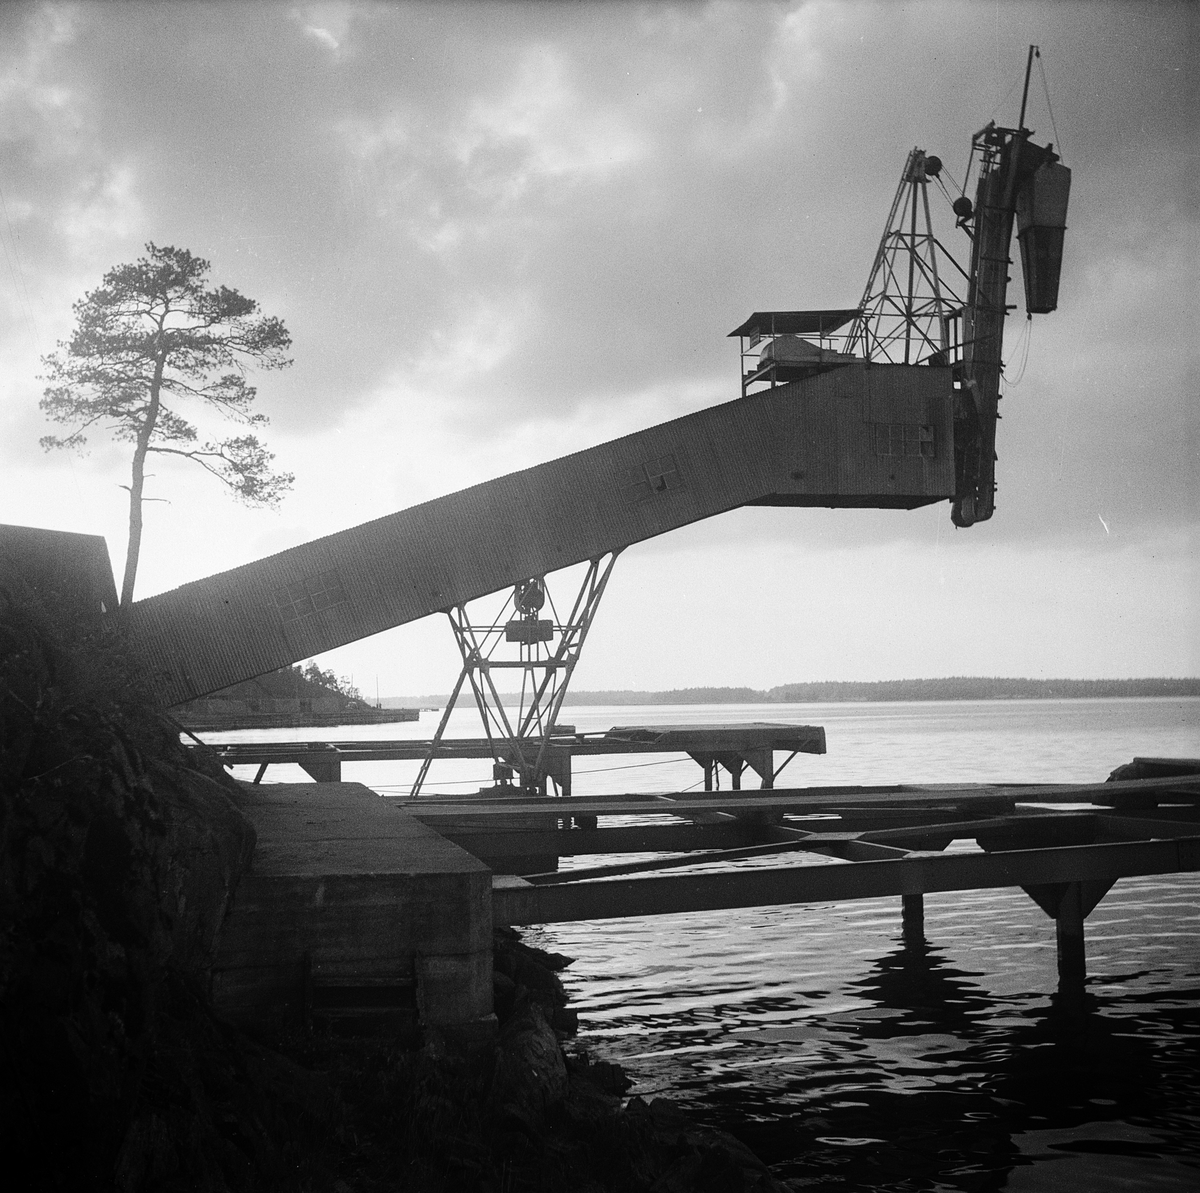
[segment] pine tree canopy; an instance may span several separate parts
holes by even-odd
[[[266,416],[252,409],[257,390],[245,380],[247,368],[280,369],[292,364],[286,353],[292,341],[281,319],[260,315],[258,303],[227,286],[208,287],[209,262],[186,250],[147,244],[145,257],[108,271],[99,286],[73,305],[76,322],[71,338],[58,344],[59,351],[44,358],[46,388],[39,405],[49,420],[69,428],[67,434],[42,437],[43,449],[84,449],[89,434],[101,428],[115,439],[135,444],[130,492],[130,543],[121,604],[129,604],[140,546],[145,457],[151,453],[188,459],[218,477],[238,499],[250,505],[274,507],[293,483],[293,474],[271,472],[272,455],[253,432],[267,423]],[[220,440],[201,440],[196,426],[180,410],[187,402],[199,403],[244,427],[243,432]]]

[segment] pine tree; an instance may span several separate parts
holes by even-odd
[[[293,363],[285,354],[292,341],[281,319],[259,315],[258,303],[225,286],[208,288],[209,262],[185,250],[149,244],[144,258],[109,270],[98,287],[72,306],[77,322],[70,339],[59,343],[58,352],[43,358],[46,386],[39,406],[50,420],[71,428],[66,436],[47,435],[40,440],[43,449],[84,449],[89,430],[103,428],[119,441],[134,444],[130,485],[129,536],[120,600],[122,610],[132,602],[142,538],[147,456],[154,454],[179,457],[197,463],[222,481],[236,498],[252,506],[275,507],[294,481],[291,473],[272,473],[273,456],[251,430],[267,424],[266,416],[251,409],[257,391],[245,381],[248,366],[279,370]],[[200,442],[198,429],[178,411],[187,401],[202,403],[247,428],[246,432],[221,440]]]

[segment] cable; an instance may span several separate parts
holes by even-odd
[[[625,764],[617,766],[587,769],[573,772],[575,777],[593,774],[602,774],[620,770],[678,764],[684,759],[666,759],[636,764]],[[448,786],[467,786],[478,785],[481,780],[476,778],[461,780],[441,780],[439,785]],[[407,783],[390,783],[386,784],[376,783],[371,786],[378,790],[401,789],[407,790],[411,785]]]
[[[1007,391],[1015,388],[1021,383],[1028,363],[1031,338],[1032,319],[1027,317],[1016,347],[1016,353],[1020,355],[1020,361],[1017,374],[1012,380],[1005,376],[1005,390]]]
[[[675,765],[684,759],[666,759],[657,761],[635,764],[623,764],[618,766],[597,768],[573,772],[578,775],[587,774],[600,774],[612,771],[645,767],[668,765]]]
[[[990,120],[994,120],[998,111],[1007,101],[1021,81],[1021,77],[1020,73],[1002,99],[995,105],[989,117]]]
[[[942,170],[935,180],[945,197],[952,202],[949,191],[946,186],[945,179],[948,178],[951,183],[958,191],[960,196],[965,194],[965,190],[954,179],[947,168],[943,166]]]
[[[1039,49],[1036,55],[1050,118],[1054,135],[1054,142],[1059,148],[1059,155],[1060,159],[1065,157],[1062,148],[1061,140],[1057,130],[1044,67]]]
[[[575,777],[586,775],[608,773],[621,770],[668,765],[676,765],[684,759],[666,759],[636,764],[625,764],[617,766],[587,769],[572,772]],[[443,785],[470,785],[478,783],[478,778],[468,780],[445,780]],[[406,787],[408,784],[375,784],[376,787]]]
[[[394,783],[384,784],[376,783],[371,785],[372,789],[383,790],[408,790],[412,787],[410,783]],[[470,780],[443,780],[439,781],[442,786],[460,786],[465,785],[478,786],[481,781],[478,777]]]
[[[974,166],[977,148],[974,137],[973,138],[963,181],[963,194],[966,195],[966,189],[970,186],[971,172]]]

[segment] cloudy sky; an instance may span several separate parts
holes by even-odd
[[[619,562],[575,686],[648,688],[961,674],[1119,676],[1200,674],[1198,350],[1197,6],[1164,4],[817,3],[677,4],[0,4],[0,521],[104,534],[118,570],[125,550],[127,451],[96,438],[86,458],[41,453],[40,358],[71,330],[71,303],[149,241],[186,247],[212,261],[213,279],[253,296],[292,331],[295,366],[257,381],[277,463],[298,479],[278,514],[239,508],[197,469],[157,465],[137,592],[142,597],[371,518],[737,396],[739,359],[727,333],[753,310],[856,305],[903,163],[914,144],[938,156],[961,179],[972,133],[990,119],[1015,124],[1027,45],[1040,44],[1052,113],[1036,69],[1027,123],[1057,144],[1075,175],[1059,311],[1027,325],[1020,310],[1010,320],[996,518],[955,532],[944,504],[913,512],[745,509],[630,549]],[[385,694],[448,690],[457,658],[444,622],[433,618],[327,655],[322,662]],[[966,259],[943,203],[934,213],[945,239]]]

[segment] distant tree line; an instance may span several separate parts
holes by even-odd
[[[240,700],[271,699],[309,699],[338,696],[350,703],[362,703],[361,692],[345,677],[339,677],[331,670],[323,670],[310,659],[306,664],[288,667],[231,686],[213,694],[209,698],[223,698]]]
[[[1200,678],[1159,678],[1087,680],[986,677],[951,677],[947,678],[865,682],[853,681],[828,681],[780,685],[764,691],[747,687],[699,687],[658,691],[622,690],[568,691],[564,706],[606,705],[804,703],[1017,699],[1200,697]],[[447,693],[384,697],[383,707],[443,707],[448,699]],[[519,698],[515,693],[503,697],[506,704],[516,705]]]
[[[625,691],[570,691],[563,702],[568,705],[607,704],[814,703],[853,701],[887,701],[1155,697],[1200,697],[1200,678],[1080,679],[1037,679],[994,677],[950,677],[944,678],[877,681],[829,681],[783,684],[764,691],[745,687],[703,687],[650,692]]]

